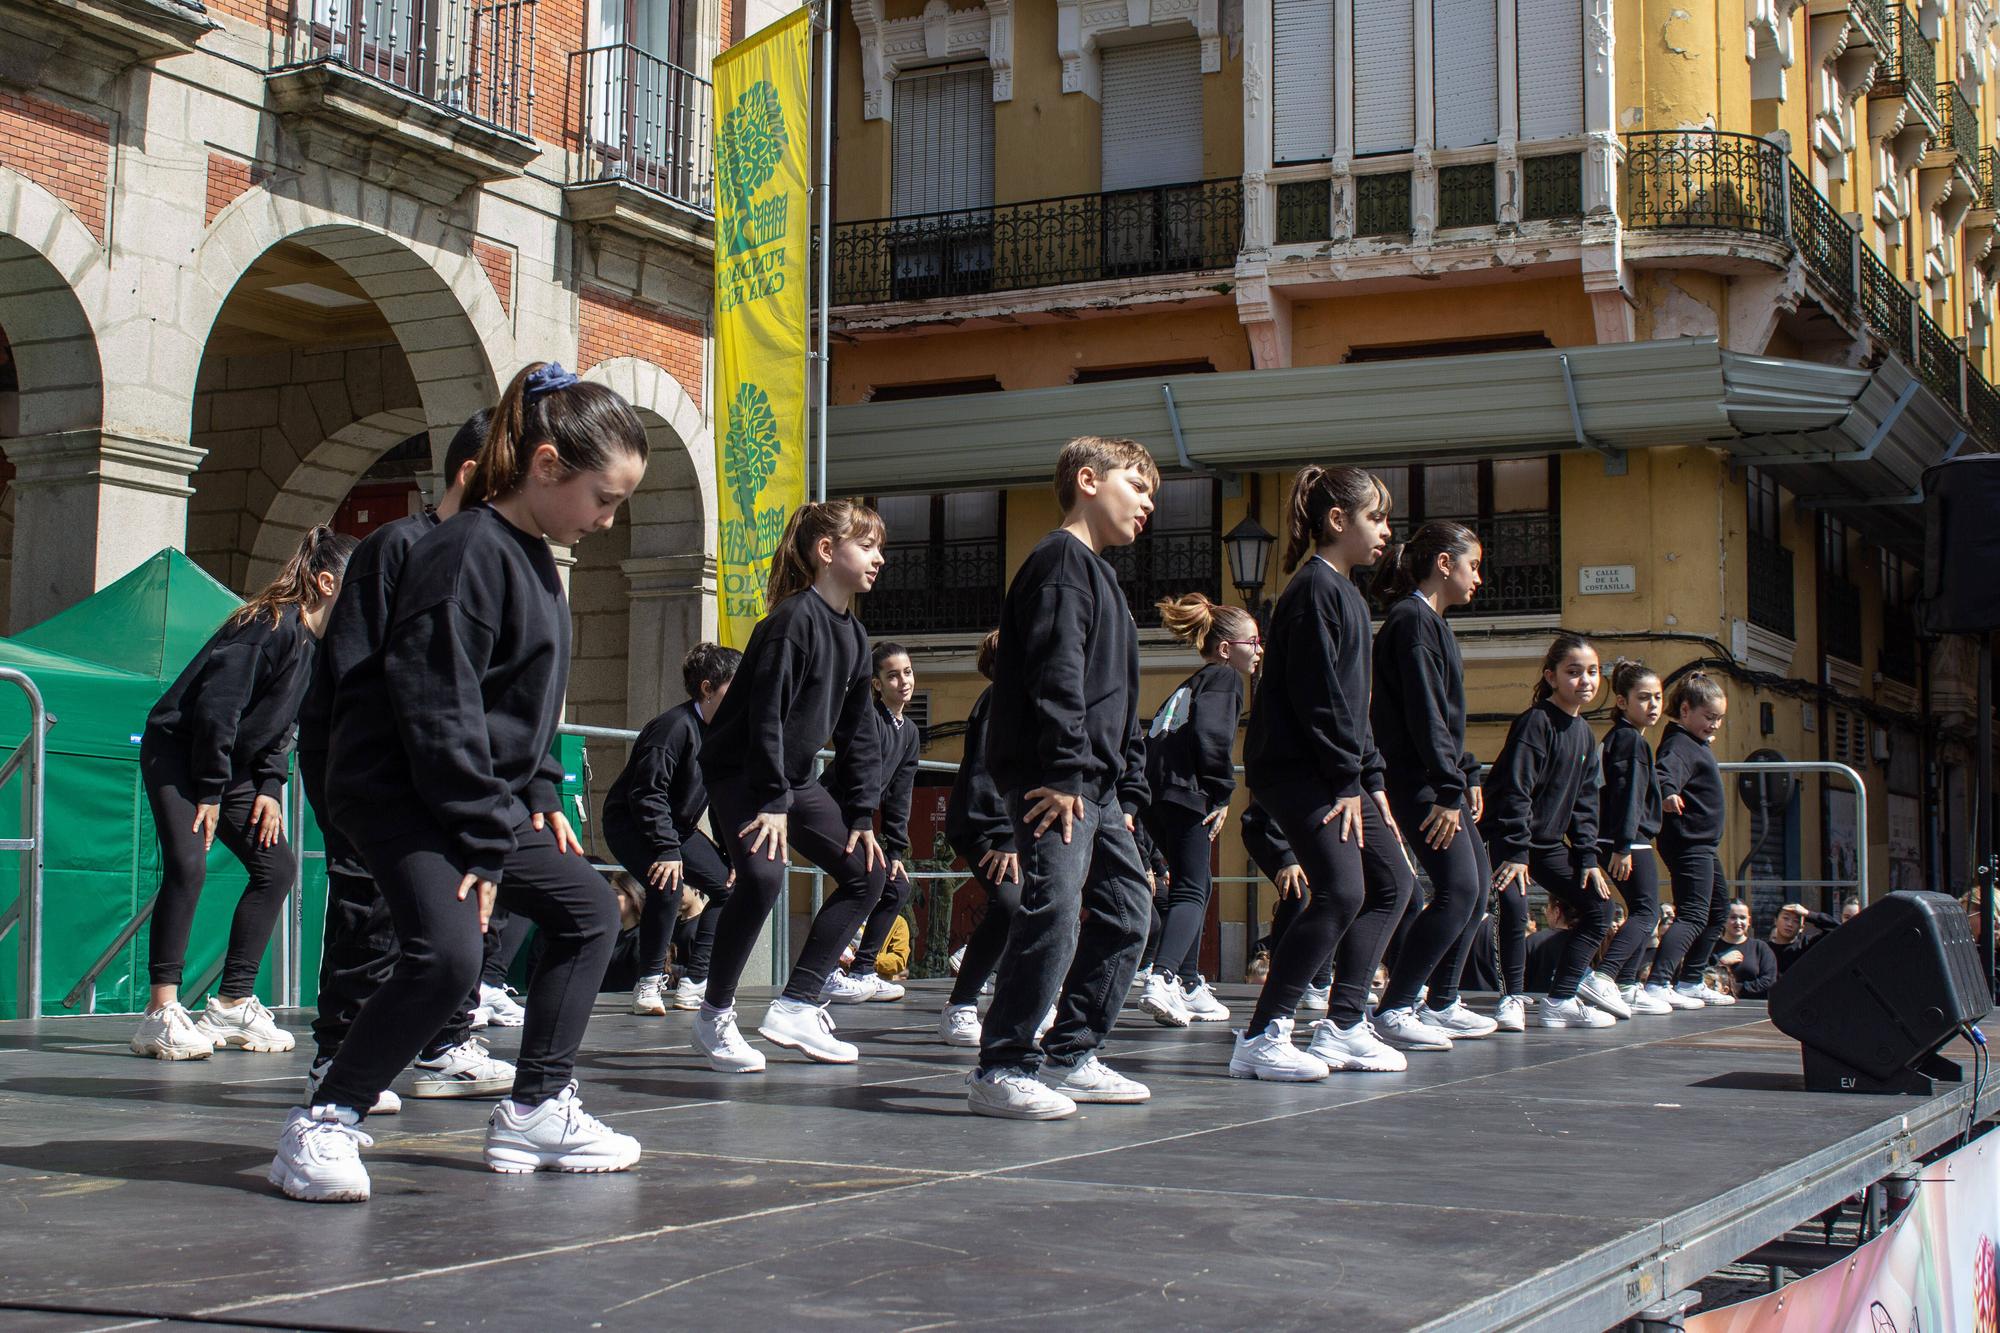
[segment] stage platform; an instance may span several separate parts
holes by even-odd
[[[857,1329],[1030,1328],[1606,1329],[1963,1131],[1970,1087],[1928,1098],[1810,1095],[1799,1088],[1797,1047],[1770,1027],[1759,1004],[1620,1023],[1614,1030],[1508,1034],[1412,1059],[1411,1072],[1287,1086],[1228,1080],[1224,1024],[1172,1032],[1127,1008],[1110,1059],[1154,1088],[1149,1106],[1089,1108],[1070,1121],[1029,1125],[972,1117],[963,1106],[968,1053],[934,1041],[942,984],[919,983],[905,1002],[834,1010],[863,1062],[837,1069],[783,1056],[762,1077],[712,1074],[688,1046],[689,1015],[640,1020],[604,996],[579,1069],[588,1108],[645,1145],[636,1171],[610,1177],[498,1177],[478,1161],[487,1103],[406,1100],[403,1115],[370,1119],[372,1203],[310,1207],[278,1197],[263,1176],[283,1114],[297,1092],[309,1057],[226,1054],[185,1065],[141,1061],[124,1051],[133,1020],[102,1016],[0,1026],[0,1327],[46,1333],[170,1323],[322,1329],[765,1329],[836,1323]],[[1248,989],[1221,987],[1224,1000],[1246,1013]]]

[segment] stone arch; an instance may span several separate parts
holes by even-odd
[[[90,311],[102,309],[109,277],[102,250],[83,223],[54,195],[19,173],[0,166],[0,327],[6,330],[21,382],[17,425],[10,433],[25,437],[94,429],[103,424],[104,390],[98,336]]]
[[[352,422],[307,451],[279,482],[277,492],[251,536],[247,586],[256,588],[273,576],[295,549],[299,539],[310,527],[327,521],[366,471],[387,451],[427,429],[422,411],[411,408],[391,408]]]

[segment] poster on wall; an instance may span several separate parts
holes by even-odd
[[[1857,878],[1860,842],[1857,824],[1857,799],[1852,791],[1828,791],[1825,796],[1826,806],[1824,841],[1826,852],[1825,878],[1830,881],[1851,883]],[[1845,892],[1837,889],[1833,893]]]
[[[1891,890],[1917,890],[1923,888],[1921,856],[1921,827],[1920,804],[1914,797],[1892,795],[1887,798],[1887,844]]]

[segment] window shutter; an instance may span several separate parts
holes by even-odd
[[[1332,157],[1334,141],[1334,80],[1333,76],[1334,0],[1274,0],[1273,159],[1276,164],[1322,160]]]
[[[1361,155],[1410,151],[1415,141],[1414,96],[1414,8],[1411,0],[1354,0],[1355,152]]]
[[[990,207],[993,199],[993,118],[990,71],[983,67],[935,74],[897,77],[893,85],[892,212],[900,216]]]
[[[1495,143],[1498,137],[1497,18],[1496,0],[1433,0],[1436,147],[1452,148]]]
[[[1583,71],[1582,0],[1518,0],[1518,24],[1520,137],[1524,141],[1579,135],[1583,132]]]
[[[1202,179],[1203,117],[1199,38],[1189,38],[1102,50],[1101,57],[1102,188],[1107,191],[1192,182]]]

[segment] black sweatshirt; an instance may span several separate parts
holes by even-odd
[[[1478,765],[1465,746],[1466,709],[1461,654],[1448,622],[1422,597],[1415,593],[1398,599],[1388,612],[1373,647],[1374,689],[1370,713],[1374,734],[1387,768],[1389,792],[1400,802],[1457,808],[1468,786],[1478,786]]]
[[[1178,686],[1153,720],[1146,743],[1146,769],[1151,799],[1175,804],[1205,815],[1228,804],[1236,788],[1233,749],[1242,709],[1242,681],[1239,673],[1225,664],[1208,663]]]
[[[299,714],[299,748],[302,753],[324,754],[330,744],[332,720],[338,689],[358,665],[378,655],[386,639],[395,590],[410,549],[440,523],[434,512],[427,511],[390,522],[369,535],[352,552],[315,661],[315,668]]]
[[[1642,730],[1620,714],[1602,740],[1603,785],[1600,795],[1599,844],[1619,855],[1638,845],[1651,845],[1660,832],[1662,817],[1662,796],[1653,751]]]
[[[1841,926],[1840,920],[1831,914],[1814,912],[1809,914],[1806,923],[1788,944],[1772,944],[1773,951],[1780,974],[1786,971],[1815,944],[1825,937],[1825,933]]]
[[[1768,941],[1749,935],[1742,943],[1732,944],[1719,939],[1714,949],[1717,957],[1735,949],[1742,953],[1742,961],[1729,965],[1737,982],[1737,995],[1746,998],[1766,998],[1781,973],[1776,954]]]
[[[1243,812],[1240,825],[1240,835],[1245,848],[1263,875],[1274,882],[1281,870],[1299,864],[1297,857],[1276,823],[1258,802],[1253,800]]]
[[[1494,864],[1527,861],[1532,850],[1551,851],[1568,844],[1581,871],[1598,865],[1597,830],[1601,769],[1599,747],[1586,722],[1544,699],[1516,718],[1484,784],[1484,808],[1480,831],[1487,841]]]
[[[789,811],[793,792],[812,783],[815,753],[831,740],[835,755],[830,786],[850,831],[871,829],[883,782],[879,733],[873,722],[870,651],[866,630],[852,612],[837,612],[815,591],[809,589],[781,600],[753,630],[728,694],[712,719],[699,761],[710,788],[739,788],[762,814]]]
[[[283,608],[276,625],[262,612],[246,622],[227,622],[216,631],[163,694],[148,715],[145,730],[161,734],[186,751],[197,804],[218,804],[229,790],[251,783],[259,794],[276,799],[283,785],[291,736],[311,674],[317,641],[303,623],[298,606]]]
[[[1684,845],[1720,845],[1724,833],[1725,811],[1722,777],[1712,748],[1674,722],[1669,723],[1658,750],[1657,767],[1662,800],[1678,794],[1686,804],[1681,814],[1663,817],[1662,835]]]
[[[707,729],[694,700],[688,700],[651,720],[639,734],[626,765],[607,793],[602,816],[608,833],[635,834],[650,848],[649,864],[680,861],[682,839],[695,828],[709,801],[698,759]]]
[[[910,850],[908,826],[919,759],[920,737],[917,725],[906,719],[898,719],[877,699],[872,710],[872,720],[877,736],[883,785],[879,808],[882,816],[881,848],[891,860],[902,859]],[[822,776],[822,784],[830,791],[834,790],[835,770],[829,768]]]
[[[559,572],[547,542],[515,527],[487,505],[475,505],[446,521],[412,547],[403,566],[383,651],[348,674],[335,701],[327,784],[334,822],[352,841],[364,846],[436,826],[456,840],[460,871],[495,881],[530,814],[557,812],[562,769],[551,751],[566,688],[572,628]]]
[[[1016,852],[1014,826],[1005,808],[1004,799],[988,770],[986,758],[986,731],[992,691],[990,685],[978,698],[967,718],[961,760],[946,807],[945,828],[950,845],[975,871],[981,858],[989,851]]]
[[[1245,767],[1251,790],[1269,792],[1286,786],[1311,785],[1330,803],[1383,786],[1368,717],[1372,631],[1367,602],[1351,579],[1315,555],[1296,572],[1279,598],[1266,633],[1266,652],[1245,740]]]
[[[1011,581],[1003,606],[986,746],[989,768],[1001,792],[1018,792],[1045,787],[1102,804],[1116,798],[1129,814],[1147,801],[1140,716],[1137,629],[1111,565],[1073,534],[1057,529],[1037,543]]]

